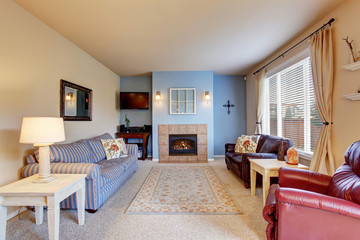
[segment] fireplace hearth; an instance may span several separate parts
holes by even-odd
[[[187,156],[192,156],[197,155],[197,135],[195,134],[169,134],[169,156],[180,156],[178,155]]]
[[[158,139],[159,147],[159,163],[204,163],[208,162],[207,149],[207,124],[159,124],[158,129],[159,135]],[[175,135],[175,140],[185,139],[187,141],[181,142],[175,142],[175,146],[172,151],[170,149],[173,144],[169,137],[171,135]],[[191,139],[187,138],[189,135],[197,138]],[[190,145],[192,149],[190,152],[188,149]],[[188,140],[194,141],[191,144]]]

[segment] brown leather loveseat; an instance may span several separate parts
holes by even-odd
[[[234,152],[235,146],[237,144],[229,143],[225,144],[225,161],[229,170],[231,170],[243,180],[246,188],[249,188],[250,184],[250,164],[249,159],[253,158],[276,159],[283,161],[287,151],[293,145],[292,141],[286,138],[276,136],[261,134],[257,144],[256,153],[238,153]],[[261,176],[258,174],[257,178],[260,178],[256,181],[261,183]]]
[[[298,169],[280,168],[279,173],[279,184],[272,185],[270,189],[266,204],[263,210],[263,215],[265,219],[269,224],[266,230],[267,235],[267,239],[325,239],[329,240],[346,239],[360,239],[359,233],[360,225],[360,141],[357,141],[348,148],[345,154],[345,162],[340,166],[332,177],[318,173]]]

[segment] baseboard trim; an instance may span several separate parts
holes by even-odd
[[[13,218],[14,217],[15,217],[21,213],[27,210],[29,208],[25,207],[20,207],[22,208],[19,208],[16,210],[12,212],[7,215],[7,220],[9,220]]]
[[[210,158],[212,159],[208,159],[208,161],[214,161],[214,158]]]
[[[154,159],[153,157],[152,161],[159,162],[159,159]]]
[[[220,157],[224,158],[226,156],[224,155],[214,155],[214,159],[215,157],[218,158],[222,158]]]

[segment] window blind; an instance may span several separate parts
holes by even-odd
[[[268,119],[269,134],[285,137],[291,139],[298,150],[310,153],[314,151],[322,123],[317,111],[312,80],[310,56],[302,60],[267,78],[268,84],[268,112],[266,115]]]

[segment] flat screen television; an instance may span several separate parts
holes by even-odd
[[[149,93],[147,92],[120,92],[120,109],[149,109]]]

